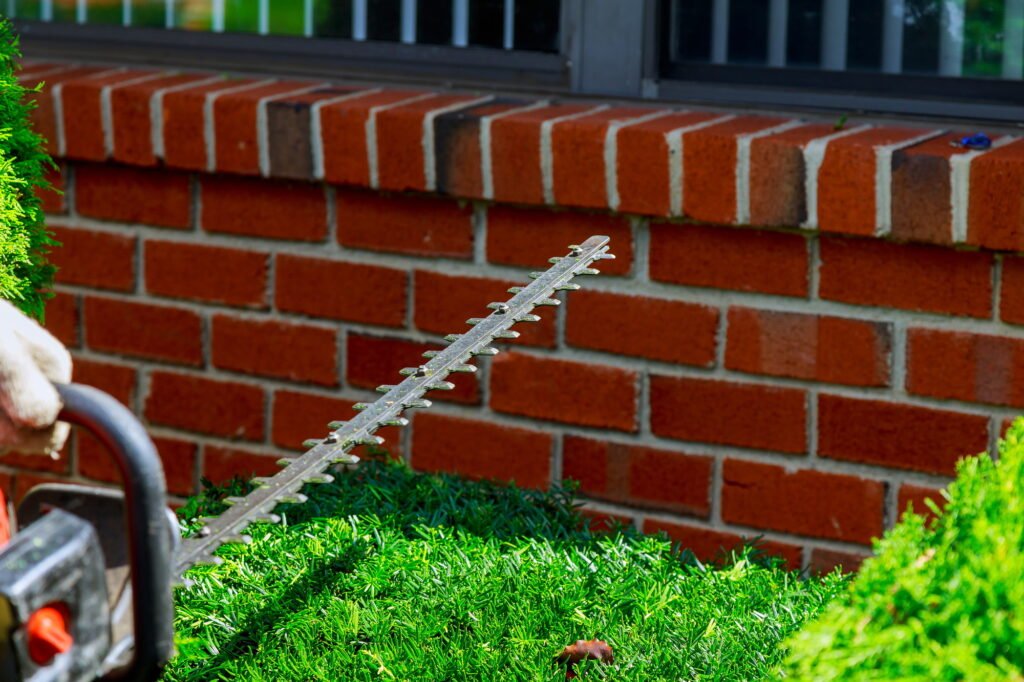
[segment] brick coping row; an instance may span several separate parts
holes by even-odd
[[[957,148],[949,143],[966,132],[855,123],[839,128],[821,122],[734,113],[523,99],[434,91],[356,87],[313,81],[260,79],[52,62],[26,62],[19,77],[25,85],[46,84],[37,97],[35,124],[57,158],[324,182],[374,189],[436,193],[457,198],[554,207],[573,207],[729,225],[798,228],[898,240],[1014,251],[1024,250],[1024,139],[1000,135],[986,152]]]

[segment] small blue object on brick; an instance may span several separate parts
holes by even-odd
[[[955,147],[976,150],[983,150],[991,148],[992,143],[990,137],[983,133],[976,133],[978,134],[968,136],[961,138],[952,140],[951,145]]]

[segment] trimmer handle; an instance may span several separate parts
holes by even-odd
[[[124,490],[126,521],[133,604],[134,648],[130,664],[101,679],[149,682],[158,679],[163,667],[173,654],[173,613],[171,571],[173,562],[172,547],[167,528],[165,479],[160,459],[148,434],[131,411],[109,395],[92,387],[75,384],[56,385],[64,406],[59,416],[60,420],[83,427],[96,436],[114,458],[120,471]]]

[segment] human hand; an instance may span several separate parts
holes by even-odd
[[[62,405],[52,382],[65,383],[71,381],[71,355],[57,339],[6,301],[0,300],[0,453],[11,449],[26,453],[48,454],[55,457],[67,438],[70,428],[68,424],[55,422]]]

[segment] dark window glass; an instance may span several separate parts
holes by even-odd
[[[787,24],[787,65],[809,67],[815,67],[820,65],[821,48],[821,30],[822,17],[821,0],[790,0]]]
[[[40,18],[40,13],[41,9],[39,0],[16,0],[14,6],[14,15],[16,18],[36,20]]]
[[[76,21],[76,4],[75,0],[53,0],[52,6],[53,20],[63,22],[72,22]]]
[[[453,4],[451,0],[419,0],[417,12],[417,42],[428,44],[450,44],[452,37]]]
[[[268,34],[302,36],[305,32],[305,18],[304,3],[293,0],[269,0],[268,13]]]
[[[503,47],[504,35],[503,25],[504,19],[504,0],[472,0],[469,6],[469,43],[473,45],[499,48]]]
[[[968,0],[965,7],[966,12],[964,32],[964,44],[963,75],[978,77],[998,77],[1002,75],[1005,0]]]
[[[316,0],[314,7],[314,27],[313,32],[315,36],[349,39],[352,37],[352,3],[347,1],[327,0]]]
[[[938,68],[939,44],[940,9],[938,0],[906,0],[905,9],[903,47],[903,72],[936,74]]]
[[[847,66],[851,69],[876,71],[881,70],[884,0],[857,0],[849,5],[849,21],[847,51]]]
[[[380,41],[399,41],[401,37],[401,0],[368,0],[367,15],[367,36],[369,40]]]
[[[767,35],[769,3],[762,0],[732,0],[729,4],[728,51],[728,61],[736,63],[763,64],[767,61]]]
[[[693,0],[685,2],[676,2],[673,11],[672,16],[675,32],[674,57],[687,61],[709,61],[711,54],[712,0]]]
[[[517,0],[515,5],[514,24],[514,48],[523,50],[553,52],[559,52],[559,35],[561,2],[554,0]]]

